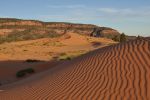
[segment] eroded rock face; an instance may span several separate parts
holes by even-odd
[[[55,22],[44,22],[33,20],[26,20],[16,19],[4,18],[0,18],[0,33],[1,35],[6,34],[10,34],[17,31],[21,33],[21,32],[25,31],[28,32],[27,30],[34,33],[35,31],[36,35],[38,33],[42,34],[46,34],[48,32],[54,32],[56,34],[64,34],[68,32],[74,32],[79,34],[92,36],[99,37],[109,37],[109,38],[116,35],[119,35],[119,32],[116,30],[110,28],[104,27],[100,27],[95,25],[87,24],[75,24],[71,23]]]

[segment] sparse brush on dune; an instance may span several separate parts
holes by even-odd
[[[25,76],[27,74],[31,74],[35,72],[34,69],[30,68],[26,68],[28,69],[21,70],[16,73],[16,77],[20,78]]]

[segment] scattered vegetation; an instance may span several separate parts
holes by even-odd
[[[10,42],[16,41],[31,40],[43,38],[52,38],[60,36],[60,35],[56,33],[53,31],[49,31],[46,33],[41,33],[43,34],[37,32],[39,31],[36,31],[36,32],[30,29],[28,30],[20,31],[16,31],[16,30],[6,35],[0,35],[0,45],[1,43]]]
[[[58,55],[57,60],[61,61],[64,60],[70,60],[74,57],[72,56],[70,56],[65,53],[61,53],[60,55],[59,53],[59,57]]]
[[[37,62],[42,62],[40,60],[28,59],[24,62],[32,63]]]
[[[52,41],[54,42],[49,42],[43,43],[43,46],[53,46],[60,47],[65,46],[65,45],[58,41]]]
[[[46,37],[50,37],[61,36],[58,34],[64,34],[69,30],[76,33],[84,35],[90,35],[96,37],[102,37],[111,38],[113,37],[115,33],[114,32],[111,34],[104,34],[106,33],[102,31],[106,30],[107,32],[107,30],[111,32],[113,29],[105,27],[99,27],[94,25],[80,24],[76,24],[60,22],[44,22],[36,20],[26,20],[10,18],[0,18],[0,29],[7,29],[12,31],[13,30],[15,31],[13,32],[8,32],[10,34],[14,33],[13,34],[13,35],[2,37],[1,36],[0,43],[16,41],[27,40],[32,39],[36,39]],[[22,33],[20,34],[24,36],[19,36],[21,35],[17,33]],[[43,33],[47,33],[45,34],[43,36]],[[19,30],[23,30],[24,31],[19,31]],[[116,33],[118,33],[117,30]],[[7,32],[5,33],[7,34]],[[36,32],[36,36],[35,34]],[[31,34],[31,38],[30,36]]]
[[[78,50],[80,51],[72,51],[65,53],[61,53],[58,55],[54,57],[53,58],[53,59],[57,59],[58,61],[67,60],[71,60],[84,54],[88,52],[89,51],[82,50]]]
[[[16,77],[19,78],[23,77],[27,74],[31,74],[35,72],[34,69],[30,68],[22,70],[21,70],[16,73]]]
[[[125,34],[123,32],[120,36],[120,42],[125,42],[127,39]]]
[[[72,58],[68,56],[69,57],[65,56],[67,57],[60,57],[59,60],[71,60]]]
[[[127,36],[123,33],[120,35],[118,35],[111,39],[117,42],[123,42],[127,41]]]

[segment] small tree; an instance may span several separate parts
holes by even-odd
[[[120,42],[124,42],[128,39],[126,39],[126,36],[123,32],[120,36]]]

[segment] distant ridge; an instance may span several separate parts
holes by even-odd
[[[12,18],[0,18],[0,34],[10,34],[14,32],[15,31],[20,32],[20,33],[28,30],[32,31],[34,33],[36,31],[43,33],[52,32],[56,34],[63,34],[67,32],[73,32],[78,33],[83,35],[96,36],[103,37],[112,38],[116,35],[117,35],[121,34],[116,30],[111,28],[106,27],[102,27],[90,24],[81,24],[75,23],[59,22],[44,22],[37,20],[27,20]]]
[[[149,100],[150,98],[150,59],[150,43],[149,39],[142,38],[136,40],[111,46],[96,50],[73,60],[60,65],[55,67],[55,69],[48,70],[47,72],[38,75],[23,81],[19,83],[14,84],[14,88],[6,90],[0,92],[0,100],[28,100],[30,99],[35,100],[39,99],[40,100]]]

